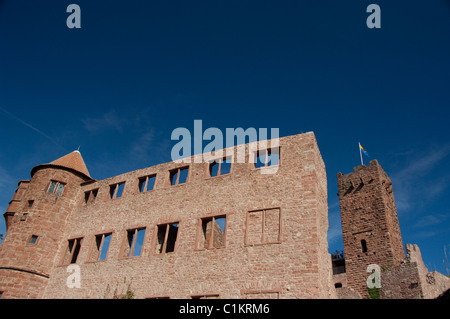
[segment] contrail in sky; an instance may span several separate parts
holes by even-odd
[[[41,135],[50,141],[57,146],[63,149],[64,149],[64,147],[60,145],[54,140],[49,136],[43,132],[36,128],[30,124],[22,120],[16,116],[7,111],[1,107],[0,106],[0,110],[13,119],[28,127]]]

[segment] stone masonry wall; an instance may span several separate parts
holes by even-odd
[[[166,163],[83,185],[75,208],[67,223],[63,239],[58,249],[56,266],[52,269],[44,298],[108,298],[125,293],[129,287],[137,298],[150,298],[159,297],[182,298],[209,296],[224,298],[325,298],[336,297],[331,275],[331,262],[328,252],[327,239],[328,219],[325,169],[313,132],[280,138],[280,163],[276,174],[261,174],[274,168],[256,168],[247,159],[245,163],[233,163],[229,175],[210,177],[207,163],[190,163],[187,183],[173,186],[169,185],[169,171],[187,164]],[[226,215],[224,245],[219,248],[208,249],[198,244],[201,233],[201,218]],[[81,288],[67,288],[67,265],[62,262],[69,239],[83,238],[76,264],[80,266]],[[166,224],[177,225],[177,238],[173,252],[159,253],[159,229]],[[146,231],[140,256],[122,256],[129,242],[127,235],[129,230],[142,228]],[[96,246],[96,235],[112,234],[106,260],[91,261],[90,255]],[[138,178],[156,173],[155,189],[143,193],[139,192]],[[125,181],[124,193],[120,198],[110,199],[109,185]],[[96,199],[86,204],[84,193],[98,188]]]
[[[2,298],[38,298],[42,297],[50,273],[55,263],[56,254],[63,239],[66,221],[76,205],[75,198],[80,197],[80,183],[84,180],[65,170],[46,168],[36,172],[26,188],[20,187],[23,183],[19,184],[20,195],[14,197],[17,202],[14,215],[10,218],[7,232],[0,248],[0,289],[3,293]],[[59,181],[66,184],[62,194],[58,195],[47,191],[51,180]],[[30,240],[35,236],[35,241]]]
[[[348,287],[355,290],[363,297],[367,296],[367,265],[376,264],[382,267],[398,265],[404,257],[403,248],[393,193],[390,180],[377,161],[373,159],[368,166],[359,166],[354,168],[354,172],[345,175],[338,173],[338,185],[341,213],[344,247],[346,259],[346,268]]]
[[[445,291],[450,289],[450,278],[447,277],[435,271],[429,272],[424,263],[418,245],[406,244],[407,256],[401,265],[389,268],[381,273],[381,298],[386,299],[417,299],[421,298],[428,299],[433,299],[437,297]]]

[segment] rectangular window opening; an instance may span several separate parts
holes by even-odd
[[[258,151],[256,154],[255,164],[255,168],[259,168],[267,166],[266,165],[266,152],[265,150],[263,151]]]
[[[142,192],[150,191],[154,189],[155,182],[156,178],[156,174],[151,175],[139,178],[139,191]]]
[[[231,161],[232,163],[231,157],[225,157],[222,159],[217,159],[209,164],[209,169],[210,177],[212,177],[224,175],[229,174],[231,171]]]
[[[98,193],[98,189],[94,189],[96,190],[92,190],[91,193],[91,197],[92,201],[95,201],[97,197]]]
[[[55,181],[51,181],[51,182],[48,189],[48,193],[56,193],[57,195],[61,195],[63,192],[64,188],[66,184],[61,182]]]
[[[74,238],[76,239],[72,239],[68,240],[68,244],[66,252],[64,257],[63,264],[71,264],[76,263],[81,247],[82,238]]]
[[[225,235],[226,215],[221,215],[223,216],[218,216],[205,218],[201,219],[201,233],[199,245],[199,249],[205,248],[203,249],[221,248],[225,246]]]
[[[124,256],[129,257],[136,257],[141,255],[142,248],[144,241],[146,228],[135,228],[137,229],[132,229],[127,231],[126,245],[124,253]]]
[[[268,167],[279,165],[280,157],[280,149],[279,147],[275,147],[273,148],[269,148],[264,150],[260,150],[256,152],[255,153],[255,168],[259,168]]]
[[[145,192],[146,190],[146,177],[142,178],[139,178],[139,185],[138,185],[140,193],[141,192]]]
[[[121,182],[116,184],[110,185],[110,198],[112,199],[119,198],[122,196],[124,188],[125,182]]]
[[[57,195],[61,195],[65,186],[65,184],[63,183],[59,183],[57,187],[56,192]]]
[[[124,183],[119,183],[117,187],[117,190],[115,198],[120,198],[122,196],[124,188],[125,183],[123,182]]]
[[[28,208],[31,208],[33,206],[34,202],[34,200],[28,200]]]
[[[92,190],[85,192],[85,199],[84,197],[85,204],[88,204],[94,202],[96,200],[98,192],[98,189],[93,189],[95,190]]]
[[[189,170],[189,169],[188,165],[187,167],[183,167],[175,169],[170,171],[169,177],[170,185],[172,186],[182,184],[187,182]]]
[[[211,162],[209,166],[210,176],[212,177],[219,176],[219,172],[220,162]]]
[[[231,171],[231,167],[232,161],[231,157],[226,157],[221,163],[221,175],[225,175],[230,173]]]
[[[96,235],[95,238],[95,242],[94,246],[93,251],[91,254],[91,261],[101,261],[106,259],[107,254],[112,234],[113,233],[106,233],[104,234]]]
[[[112,200],[115,196],[116,189],[117,185],[111,185],[110,188],[110,197]]]
[[[49,186],[48,191],[49,193],[53,193],[55,190],[58,182],[54,181],[51,181],[50,185]]]
[[[38,236],[36,235],[32,235],[29,242],[31,244],[36,244],[38,239]]]
[[[170,172],[170,182],[172,186],[178,184],[178,170],[175,170]]]
[[[175,250],[178,232],[178,228],[179,224],[177,223],[171,223],[169,224],[163,224],[157,226],[157,236],[155,250],[155,254],[162,254],[176,251]]]
[[[366,240],[362,239],[364,240],[361,240],[361,248],[363,253],[365,253],[369,250],[367,248],[367,244]]]

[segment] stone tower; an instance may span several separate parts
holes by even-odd
[[[92,180],[79,151],[75,151],[47,164],[38,165],[31,170],[31,180],[20,181],[17,189],[4,215],[6,220],[7,232],[0,248],[0,292],[5,292],[5,297],[12,298],[41,298],[47,285],[51,271],[55,263],[57,253],[60,247],[68,218],[76,205],[76,200],[80,195],[80,184],[88,180]]]
[[[404,253],[402,240],[391,181],[380,165],[377,160],[372,160],[369,166],[362,165],[354,168],[353,172],[345,175],[337,173],[338,191],[340,206],[347,277],[347,286],[357,291],[364,299],[368,293],[366,281],[369,275],[366,268],[371,264],[378,264],[381,268],[399,265],[404,258]]]

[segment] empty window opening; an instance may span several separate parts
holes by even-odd
[[[257,211],[248,212],[247,219],[246,245],[260,244],[275,243],[280,241],[281,231],[281,217],[279,208],[270,209]]]
[[[32,244],[36,244],[38,239],[38,236],[36,235],[32,235],[30,238],[30,239],[29,243]]]
[[[187,182],[188,175],[189,171],[189,167],[187,166],[188,167],[183,167],[172,170],[171,170],[169,175],[170,181],[170,185],[173,185],[171,186],[182,184]]]
[[[365,253],[368,251],[367,246],[366,240],[362,239],[364,240],[361,240],[361,244],[362,252]]]
[[[56,193],[57,195],[61,195],[63,191],[66,184],[61,182],[55,181],[51,181],[50,186],[49,184],[48,192],[51,193]]]
[[[200,236],[199,249],[206,248],[204,249],[220,248],[225,246],[225,235],[226,215],[221,215],[223,216],[218,216],[205,218],[201,219],[201,227]]]
[[[75,238],[77,239],[72,239],[68,240],[68,244],[66,252],[64,257],[63,264],[71,264],[76,263],[79,253],[81,246],[82,238]]]
[[[146,176],[139,178],[139,190],[140,192],[144,192],[149,191],[154,189],[155,182],[156,178],[156,174],[152,175]]]
[[[145,234],[146,228],[135,228],[137,229],[132,229],[127,231],[126,245],[125,248],[123,255],[127,257],[136,257],[141,255],[142,248],[145,236]]]
[[[120,183],[114,184],[110,186],[110,198],[112,199],[119,198],[122,196],[124,188],[125,182]]]
[[[107,233],[105,234],[96,235],[95,237],[95,241],[94,245],[93,250],[90,257],[91,261],[101,261],[106,259],[107,254],[109,247],[110,242],[112,235],[112,233]]]
[[[335,286],[335,288],[342,288],[342,283],[336,283]]]
[[[211,177],[212,177],[229,174],[231,171],[231,161],[232,163],[231,157],[226,157],[224,158],[215,160],[209,164],[209,172]]]
[[[271,148],[255,152],[255,162],[254,164],[255,168],[259,168],[268,167],[272,166],[279,165],[280,156],[279,147],[273,147],[275,148]]]
[[[85,204],[88,204],[94,202],[96,200],[98,192],[98,189],[93,189],[95,190],[92,190],[85,192]]]
[[[157,226],[157,238],[156,242],[155,253],[160,254],[168,253],[170,252],[174,252],[175,250],[178,232],[178,223],[171,223],[169,224],[163,224]]]
[[[34,202],[34,200],[28,200],[28,208],[31,208],[33,206]]]
[[[218,176],[220,175],[219,170],[220,166],[220,162],[215,162],[217,161],[210,163],[209,168],[210,176],[213,177]]]

